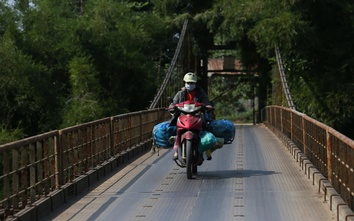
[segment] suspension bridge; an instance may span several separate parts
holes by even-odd
[[[171,159],[173,154],[170,149],[160,149],[156,152],[151,152],[152,142],[151,132],[154,125],[168,119],[169,115],[164,109],[168,104],[166,98],[178,90],[185,68],[186,56],[189,45],[184,41],[188,25],[185,21],[176,51],[165,78],[149,109],[106,118],[60,130],[53,131],[0,146],[3,170],[0,177],[2,192],[0,200],[1,206],[0,215],[2,220],[243,220],[251,221],[256,220],[354,220],[354,142],[333,129],[297,111],[291,100],[284,73],[281,74],[283,88],[290,108],[275,106],[265,106],[254,110],[254,124],[237,124],[235,141],[214,152],[212,160],[203,163],[194,179],[188,180],[184,170],[176,165]],[[202,85],[207,85],[207,63],[204,58],[199,70],[202,77]],[[283,72],[280,51],[275,49],[280,72]],[[243,73],[252,73],[256,70],[228,70]],[[248,78],[254,79],[254,74],[244,75]]]

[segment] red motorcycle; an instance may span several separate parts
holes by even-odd
[[[203,129],[205,122],[205,118],[204,113],[206,109],[205,104],[197,102],[191,101],[186,101],[175,105],[174,110],[174,114],[178,116],[176,124],[177,128],[177,134],[176,139],[180,139],[179,142],[181,144],[178,150],[178,159],[175,160],[176,164],[181,167],[186,169],[188,179],[192,179],[192,175],[197,173],[197,166],[201,165],[203,161],[202,154],[198,152],[198,146],[200,141],[199,134]]]

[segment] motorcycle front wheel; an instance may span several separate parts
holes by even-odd
[[[192,179],[192,175],[194,171],[193,170],[193,154],[192,141],[190,140],[185,140],[186,150],[186,165],[187,179]]]

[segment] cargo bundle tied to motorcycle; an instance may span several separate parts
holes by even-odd
[[[206,131],[202,131],[199,133],[200,141],[198,146],[198,150],[200,154],[201,153],[212,148],[213,147],[217,144],[217,140],[215,136],[210,132]]]
[[[156,145],[167,148],[173,146],[173,141],[171,144],[170,140],[170,137],[176,135],[176,126],[170,126],[170,122],[169,121],[165,121],[154,126],[152,133],[153,133],[153,138]]]
[[[227,143],[232,143],[233,139],[234,141],[235,133],[235,127],[232,121],[226,120],[213,120],[208,124],[207,129],[209,131],[217,137],[222,138],[224,138],[224,142]]]

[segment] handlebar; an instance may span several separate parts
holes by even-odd
[[[179,107],[183,104],[185,104],[186,102],[182,102],[178,104],[171,105],[167,108],[165,108],[165,110],[170,112],[171,113],[176,113],[174,112],[178,111],[178,107]],[[206,104],[195,102],[198,104],[199,104],[201,108],[200,111],[205,111],[210,112],[216,109],[213,106],[209,105],[204,105]],[[188,103],[186,104],[190,104],[192,103],[187,102]]]

